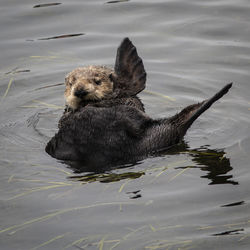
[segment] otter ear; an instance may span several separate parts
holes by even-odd
[[[129,39],[130,38],[125,38],[121,43],[117,51],[115,66],[114,71],[115,69],[115,75],[114,80],[116,87],[122,90],[123,94],[130,95],[135,95],[140,92],[145,88],[146,74],[142,60],[138,55],[136,48]]]

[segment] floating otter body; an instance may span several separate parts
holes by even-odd
[[[96,166],[104,164],[108,166],[123,163],[130,163],[144,158],[155,153],[166,149],[180,142],[187,130],[197,118],[215,102],[228,92],[232,84],[227,85],[211,98],[202,102],[187,107],[173,117],[155,120],[146,115],[143,105],[140,100],[136,95],[145,88],[146,76],[142,60],[138,55],[136,49],[128,38],[125,38],[118,49],[115,66],[114,70],[105,67],[93,66],[75,69],[66,78],[66,88],[65,92],[66,104],[65,112],[59,122],[59,131],[49,142],[46,147],[46,152],[57,159],[69,161],[79,161],[85,164]]]

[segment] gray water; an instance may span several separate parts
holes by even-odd
[[[178,250],[199,249],[250,249],[250,171],[249,167],[250,155],[250,6],[249,0],[209,0],[142,0],[120,1],[84,0],[61,1],[56,5],[41,5],[53,2],[1,0],[0,5],[0,158],[1,183],[0,220],[0,249],[101,249],[174,249]],[[123,38],[128,36],[132,40],[144,62],[148,75],[147,88],[140,96],[146,107],[147,113],[156,118],[173,115],[187,105],[200,101],[211,96],[227,83],[234,82],[233,89],[195,122],[185,137],[183,143],[174,149],[159,156],[146,159],[133,166],[128,166],[107,171],[103,173],[80,172],[65,164],[52,158],[44,152],[45,145],[57,130],[57,123],[63,111],[64,76],[76,67],[91,64],[113,66],[117,47]]]

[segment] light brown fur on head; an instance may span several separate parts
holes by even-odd
[[[66,88],[65,91],[65,97],[67,105],[74,110],[78,108],[81,102],[82,101],[86,101],[99,100],[106,99],[113,91],[113,83],[110,76],[113,72],[112,70],[106,67],[102,66],[89,66],[87,67],[83,67],[77,68],[68,74],[65,79]]]

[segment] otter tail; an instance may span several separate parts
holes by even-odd
[[[232,86],[232,83],[231,83],[225,86],[218,92],[212,97],[200,103],[188,106],[179,113],[170,119],[170,123],[175,126],[179,127],[179,131],[182,135],[183,136],[186,132],[187,130],[198,117],[204,112],[215,102],[225,95],[229,90]]]

